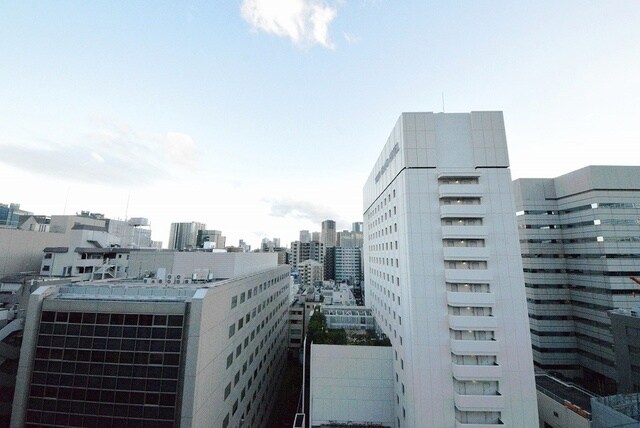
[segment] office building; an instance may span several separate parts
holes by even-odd
[[[347,282],[352,285],[359,284],[362,278],[361,273],[362,264],[361,263],[361,248],[353,248],[335,247],[335,278],[336,282]]]
[[[353,223],[352,224],[352,232],[357,232],[362,233],[363,231],[363,222],[355,222]]]
[[[357,232],[345,230],[337,233],[337,239],[336,246],[348,248],[362,248],[363,244],[363,236],[362,232]]]
[[[197,248],[198,232],[206,229],[206,225],[204,223],[192,222],[184,222],[182,223],[172,223],[171,225],[169,242],[168,247],[170,249],[184,250]]]
[[[373,311],[377,323],[393,345],[394,413],[395,426],[403,428],[442,427],[538,427],[536,393],[521,261],[518,244],[503,116],[501,112],[473,112],[469,114],[402,113],[393,129],[364,187],[364,245],[366,301]]]
[[[629,277],[640,276],[640,235],[637,230],[640,216],[640,167],[608,166],[589,166],[556,178],[517,179],[513,184],[516,205],[518,230],[522,255],[535,365],[542,369],[558,372],[570,378],[581,379],[582,384],[600,394],[611,394],[616,392],[616,376],[614,345],[608,311],[617,308],[630,309],[637,305],[638,285]]]
[[[335,221],[331,220],[326,220],[322,222],[322,226],[320,238],[320,242],[324,244],[326,249],[326,247],[332,247],[336,245],[337,236],[336,233],[336,225]]]
[[[256,269],[251,262],[243,262],[244,253],[217,254],[229,278],[185,285],[134,282],[106,283],[90,286],[74,285],[41,287],[30,297],[18,370],[11,427],[79,427],[84,426],[117,427],[266,427],[286,363],[289,287],[289,266],[276,266],[274,254],[258,254],[263,260]]]
[[[20,210],[20,204],[15,203],[5,204],[0,202],[0,227],[16,228],[20,225],[21,217],[32,215],[32,213],[24,210]]]
[[[314,242],[320,242],[320,232],[312,232],[311,235],[311,241]]]
[[[202,230],[198,230],[197,235],[197,248],[212,249],[224,249],[226,246],[226,237],[222,236],[222,232],[218,230],[208,230],[204,229]]]

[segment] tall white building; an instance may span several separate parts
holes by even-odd
[[[392,131],[364,188],[364,244],[366,300],[384,333],[390,338],[394,350],[395,420],[398,427],[538,427],[536,395],[521,259],[519,252],[503,116],[501,112],[473,112],[463,114],[403,113]]]

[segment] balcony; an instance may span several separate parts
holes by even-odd
[[[502,376],[502,367],[499,365],[463,365],[453,364],[453,374],[456,379],[461,380],[499,380]]]
[[[486,214],[486,209],[483,205],[479,204],[452,204],[448,205],[440,205],[440,212],[442,217],[465,216],[471,216],[471,215],[480,217]]]
[[[453,292],[449,291],[447,294],[447,303],[451,306],[490,306],[495,305],[496,301],[494,293],[478,292]]]
[[[478,226],[452,225],[443,225],[442,229],[443,239],[479,238],[485,238],[487,235],[487,230],[486,226],[476,225]]]
[[[491,280],[492,275],[491,270],[485,269],[445,269],[445,280],[448,282],[487,282]]]
[[[483,186],[479,184],[440,184],[438,188],[440,198],[441,197],[454,197],[458,196],[465,197],[473,196],[477,197],[481,197],[483,193]]]
[[[464,395],[456,393],[454,395],[454,401],[457,408],[462,411],[499,411],[503,409],[505,404],[503,396],[498,394],[496,395]]]
[[[451,339],[451,348],[452,352],[458,355],[497,355],[499,349],[498,342],[494,340],[461,340]]]
[[[450,328],[456,330],[495,330],[497,327],[497,319],[492,316],[475,316],[453,315],[448,315]]]
[[[489,256],[489,252],[487,247],[452,247],[444,246],[443,251],[444,258],[449,259],[471,259],[486,260]]]
[[[455,428],[503,428],[506,426],[502,423],[489,424],[468,423],[464,423],[459,421],[456,421],[456,423]]]

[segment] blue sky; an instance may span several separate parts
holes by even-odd
[[[362,186],[398,115],[403,111],[442,111],[442,94],[446,111],[504,110],[513,177],[556,176],[589,164],[638,164],[640,129],[637,118],[640,101],[640,5],[637,1],[446,2],[362,0],[246,0],[223,2],[2,2],[0,9],[0,202],[21,202],[24,209],[46,214],[72,213],[83,209],[102,212],[112,217],[145,216],[151,219],[155,239],[167,240],[170,221],[200,221],[226,234],[231,245],[241,237],[255,245],[263,236],[294,240],[300,229],[319,230],[321,219],[335,218],[340,229],[362,218]]]

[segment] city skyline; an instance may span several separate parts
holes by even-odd
[[[633,114],[640,92],[639,6],[636,1],[607,4],[569,2],[516,5],[493,2],[435,6],[416,2],[398,5],[389,2],[297,0],[286,3],[247,0],[225,4],[190,3],[184,6],[166,3],[105,5],[64,2],[34,5],[17,3],[0,5],[0,45],[3,49],[0,112],[0,179],[4,180],[1,202],[16,202],[36,214],[72,214],[86,209],[112,218],[149,217],[155,239],[167,244],[171,222],[199,221],[224,233],[230,246],[243,239],[256,248],[263,237],[279,237],[286,246],[303,230],[319,231],[322,220],[335,219],[338,232],[361,220],[362,188],[388,126],[401,111],[504,111],[513,178],[558,176],[591,164],[628,165],[640,135]]]

